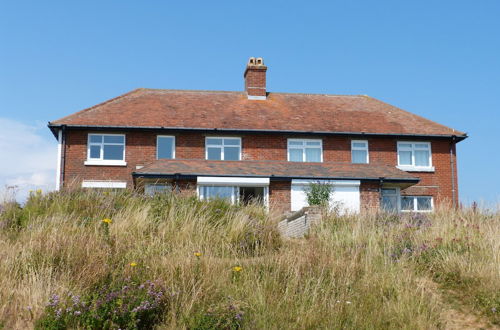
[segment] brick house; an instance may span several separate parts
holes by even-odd
[[[365,95],[332,95],[275,93],[266,91],[266,67],[261,58],[250,58],[244,73],[244,92],[145,89],[141,88],[50,123],[49,127],[58,140],[57,189],[73,185],[89,188],[127,188],[144,189],[146,193],[169,189],[195,189],[200,198],[223,197],[235,202],[257,198],[267,205],[275,205],[287,210],[297,210],[307,205],[305,191],[311,182],[327,182],[333,185],[332,203],[356,212],[364,208],[381,208],[405,211],[427,211],[444,202],[455,206],[458,202],[456,143],[466,138],[466,134],[405,111]]]

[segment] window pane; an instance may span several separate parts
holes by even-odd
[[[428,210],[432,210],[432,208],[431,197],[427,196],[423,196],[425,197],[416,197],[417,199],[417,210],[421,211]]]
[[[321,149],[319,148],[306,148],[305,150],[306,158],[306,162],[321,162]]]
[[[172,159],[173,157],[174,138],[170,137],[158,137],[157,142],[157,155],[158,159]]]
[[[398,146],[399,148],[410,149],[412,148],[412,144],[406,143],[402,143],[398,144]]]
[[[415,144],[415,148],[422,149],[429,149],[429,144],[425,143],[426,144]]]
[[[401,198],[401,208],[402,210],[413,211],[414,209],[414,199],[413,197],[403,196]]]
[[[240,144],[241,140],[239,139],[224,139],[224,145],[239,146],[240,146]]]
[[[289,149],[289,153],[290,161],[298,162],[302,162],[303,160],[303,153],[302,149]]]
[[[429,160],[429,151],[421,150],[416,150],[415,153],[415,166],[428,166],[430,165]]]
[[[117,136],[104,136],[104,143],[124,143],[124,136],[119,135]]]
[[[289,140],[288,143],[290,145],[298,146],[302,146],[303,145],[303,141],[291,140]]]
[[[352,153],[352,162],[355,163],[367,163],[367,151],[361,150],[353,150]]]
[[[393,212],[397,211],[397,197],[395,196],[383,196],[382,199],[382,209],[389,212]]]
[[[207,148],[207,159],[210,160],[219,160],[223,159],[221,158],[222,152],[221,154],[222,149],[220,148]]]
[[[367,147],[365,142],[353,142],[352,145],[353,148],[365,148]]]
[[[90,158],[97,159],[101,158],[100,157],[100,151],[101,149],[99,145],[91,145],[90,148]]]
[[[224,150],[224,160],[239,160],[240,147],[225,147]]]
[[[220,138],[207,138],[207,144],[212,145],[222,145],[222,139]]]
[[[412,165],[412,155],[411,151],[399,151],[399,165]]]
[[[102,135],[90,135],[90,142],[93,143],[101,143],[102,141]]]
[[[148,195],[153,195],[159,193],[167,192],[172,190],[170,185],[166,184],[147,184],[145,187],[145,194]]]
[[[123,156],[124,146],[122,145],[104,145],[104,152],[103,159],[106,160],[123,160]]]
[[[307,141],[306,144],[308,146],[320,146],[321,144],[321,142],[319,141]]]
[[[208,187],[203,187],[205,192],[204,196],[207,199],[221,198],[226,199],[231,199],[234,190],[233,187],[229,186],[206,186]]]

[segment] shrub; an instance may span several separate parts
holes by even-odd
[[[308,187],[306,191],[307,201],[310,206],[316,205],[323,206],[328,205],[330,198],[331,193],[333,188],[331,184],[318,182],[316,183],[311,183]]]

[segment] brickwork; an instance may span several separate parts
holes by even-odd
[[[380,183],[370,182],[362,182],[360,186],[360,195],[361,203],[360,201],[362,211],[378,210],[380,206]]]
[[[156,157],[156,135],[174,135],[176,140],[176,159],[198,159],[203,160],[205,156],[205,136],[214,136],[197,132],[167,133],[163,131],[126,131],[126,166],[90,166],[84,165],[87,155],[87,135],[91,131],[83,131],[71,130],[66,132],[65,164],[64,169],[64,183],[66,187],[72,182],[78,183],[84,180],[112,180],[127,181],[129,187],[133,187],[131,172],[136,171],[136,166],[145,165],[154,161]],[[310,136],[287,134],[241,134],[242,140],[242,160],[287,160],[287,138],[314,138],[323,140],[323,154],[324,162],[351,162],[351,156],[350,145],[353,138],[337,136]],[[452,165],[454,170],[455,190],[455,197],[458,201],[456,161],[455,147],[452,152],[450,161],[450,140],[440,139],[430,140],[432,152],[432,163],[435,168],[435,172],[411,172],[421,179],[421,183],[400,192],[404,195],[429,195],[435,197],[435,205],[451,202],[453,196]],[[397,141],[412,140],[381,137],[371,137],[366,139],[369,143],[369,156],[371,164],[382,164],[396,166],[397,162]],[[270,202],[290,206],[290,181],[286,182],[272,182],[270,189]],[[362,205],[378,206],[378,199],[371,190],[373,187],[364,182],[361,187]],[[215,136],[235,136],[235,134],[221,134]],[[122,132],[106,131],[106,133],[124,133]]]

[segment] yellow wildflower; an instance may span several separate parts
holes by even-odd
[[[112,220],[108,218],[106,218],[101,221],[108,224],[110,224],[112,223]]]
[[[42,192],[42,190],[41,189],[37,189],[36,192],[37,194],[41,194]]]
[[[194,256],[199,257],[203,256],[202,255],[202,253],[200,252],[196,252],[195,251]]]
[[[131,261],[130,266],[133,267],[137,266],[137,263],[136,262],[132,262]]]
[[[243,268],[239,266],[235,266],[234,268],[233,266],[233,270],[234,272],[238,272],[242,271]]]

